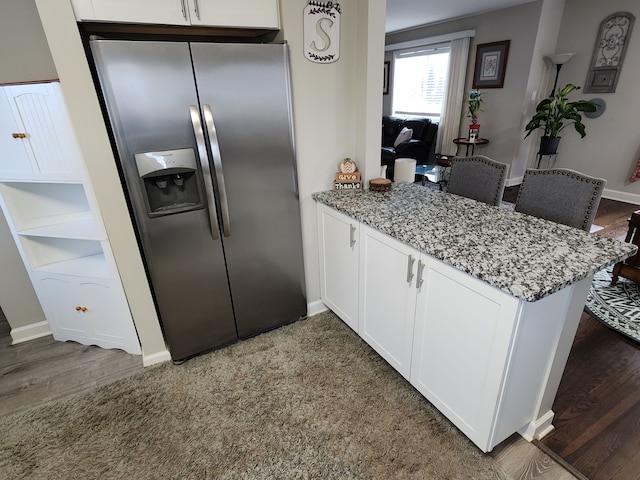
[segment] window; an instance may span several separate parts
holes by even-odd
[[[392,114],[398,116],[422,116],[430,118],[434,122],[439,122],[443,111],[447,90],[447,74],[449,62],[449,44],[445,45],[424,47],[397,51],[394,54],[394,75],[392,103]]]

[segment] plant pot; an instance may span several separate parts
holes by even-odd
[[[470,141],[475,143],[475,142],[479,137],[480,124],[472,124],[470,125],[469,126],[469,139]]]
[[[540,145],[539,154],[543,155],[547,155],[556,154],[559,144],[561,137],[556,137],[542,136],[540,141]]]

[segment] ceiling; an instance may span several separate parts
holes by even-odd
[[[407,0],[387,0],[386,26],[385,31],[388,33],[413,27],[438,22],[449,19],[493,11],[530,2],[535,0]]]

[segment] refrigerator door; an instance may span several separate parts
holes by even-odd
[[[306,315],[306,309],[300,217],[293,138],[288,61],[286,45],[268,44],[191,43],[191,48],[198,93],[211,147],[218,193],[221,198],[220,215],[223,242],[239,337],[246,337]]]
[[[110,120],[120,163],[125,180],[163,328],[172,358],[180,360],[214,347],[228,343],[237,338],[223,251],[218,228],[214,200],[206,196],[212,194],[211,177],[203,176],[203,166],[208,169],[207,149],[204,145],[203,127],[192,70],[189,43],[105,41],[91,41],[92,49]],[[149,216],[144,181],[154,182],[154,178],[141,179],[137,168],[134,155],[147,152],[169,151],[177,149],[192,149],[198,161],[194,184],[201,199],[196,208],[185,211],[167,209],[167,215]],[[158,179],[159,196],[169,187],[176,188],[181,179],[170,176]],[[202,138],[199,145],[196,141],[198,127]],[[147,183],[147,190],[155,188],[154,183]],[[178,186],[185,188],[186,180]]]

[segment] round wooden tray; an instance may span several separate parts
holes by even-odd
[[[384,178],[374,178],[369,181],[369,189],[372,191],[378,191],[385,192],[391,190],[391,180]]]

